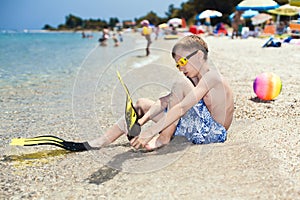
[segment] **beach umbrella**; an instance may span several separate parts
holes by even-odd
[[[277,23],[279,23],[280,19],[280,17],[281,15],[286,16],[291,16],[289,17],[296,15],[300,12],[300,7],[292,6],[288,4],[284,4],[286,5],[280,6],[280,7],[276,9],[271,10],[267,11],[272,14],[276,14],[277,16]]]
[[[292,16],[297,15],[300,11],[300,7],[292,6],[288,4],[284,4],[286,5],[283,5],[276,9],[271,10],[267,11],[272,14],[287,16]]]
[[[179,27],[177,26],[182,25],[182,19],[178,18],[173,18],[171,19],[166,23],[170,26]]]
[[[244,14],[243,12],[242,17],[246,19],[256,16],[256,15],[260,13],[258,11],[249,9],[249,10],[244,11]],[[232,13],[229,17],[229,19],[233,19],[233,18],[235,14],[236,13]]]
[[[249,9],[249,10],[244,11],[244,14],[243,12],[242,17],[246,19],[249,18],[256,16],[256,15],[260,13],[256,10]]]
[[[292,6],[296,6],[300,7],[300,0],[289,0],[289,4]]]
[[[251,18],[252,24],[255,25],[261,24],[272,18],[272,16],[268,14],[264,13],[261,13]]]
[[[222,13],[218,11],[214,10],[206,10],[202,12],[195,18],[200,19],[213,18],[217,17],[221,17],[222,15]]]
[[[237,10],[245,11],[250,9],[260,11],[268,10],[278,8],[279,6],[275,1],[271,0],[243,0],[243,1],[239,3],[236,7],[236,11]]]

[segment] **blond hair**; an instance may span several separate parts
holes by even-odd
[[[186,36],[177,42],[174,46],[172,50],[172,57],[174,58],[176,54],[176,53],[179,49],[181,50],[185,50],[185,51],[189,50],[193,51],[197,50],[201,50],[204,54],[204,58],[206,61],[208,53],[208,48],[207,44],[200,36],[194,35],[189,35],[187,36]]]

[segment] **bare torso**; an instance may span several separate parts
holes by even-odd
[[[204,101],[213,118],[219,123],[225,127],[227,131],[228,130],[231,124],[233,118],[234,106],[233,95],[228,83],[224,78],[221,78],[213,88],[209,91],[207,93],[203,98]],[[195,85],[198,84],[198,80],[196,79],[192,79]],[[186,95],[189,93],[187,92],[184,94]]]
[[[233,95],[231,90],[229,87],[228,83],[223,79],[221,80],[223,81],[218,84],[205,95],[203,99],[206,105],[212,116],[216,121],[222,125],[228,130],[231,124],[233,117],[234,106],[233,103]]]

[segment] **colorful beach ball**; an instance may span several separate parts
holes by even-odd
[[[256,77],[253,83],[253,89],[258,98],[264,100],[272,100],[277,97],[280,93],[282,88],[282,83],[280,77],[273,73],[262,73]]]

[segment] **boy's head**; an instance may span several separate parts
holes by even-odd
[[[197,50],[201,50],[201,53],[202,51],[204,55],[204,59],[207,60],[208,52],[208,47],[205,41],[200,37],[196,35],[188,35],[190,36],[186,36],[177,42],[174,46],[172,50],[172,57],[175,58],[175,57],[179,51],[188,51],[192,52]]]

